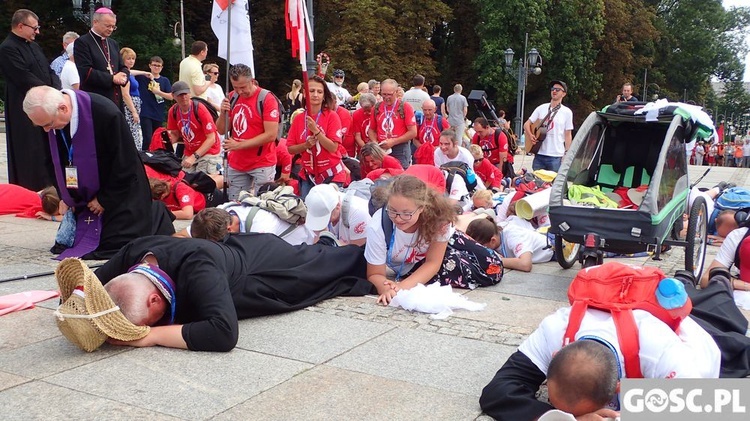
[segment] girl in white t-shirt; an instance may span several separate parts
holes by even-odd
[[[452,205],[443,197],[439,196],[422,181],[414,176],[404,175],[394,178],[388,189],[388,199],[385,207],[375,212],[368,226],[365,253],[368,280],[376,286],[379,295],[378,302],[387,305],[400,289],[409,289],[419,284],[425,284],[435,276],[440,268],[447,248],[448,241],[453,231],[452,224],[456,215]],[[390,238],[385,238],[382,211],[387,211],[390,220],[393,224],[393,231]],[[424,261],[417,270],[410,273],[415,264]],[[390,281],[386,276],[391,270],[394,281]]]
[[[466,234],[486,247],[496,250],[501,253],[504,267],[527,272],[531,272],[532,264],[551,261],[554,257],[554,250],[548,246],[547,238],[534,230],[513,224],[508,224],[504,229],[496,225],[494,218],[488,217],[471,221],[466,230]]]

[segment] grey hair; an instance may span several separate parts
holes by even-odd
[[[394,87],[394,89],[398,87],[399,86],[397,81],[393,79],[386,79],[381,82],[381,88],[385,85],[390,85]]]
[[[454,87],[454,93],[461,93],[463,88],[461,84],[456,84]]]
[[[231,79],[237,81],[241,77],[246,77],[252,80],[253,76],[252,69],[248,66],[244,64],[237,64],[232,66],[229,70],[229,75]]]
[[[361,107],[364,107],[368,105],[373,106],[375,105],[377,101],[375,95],[371,93],[365,93],[360,95],[359,103]]]
[[[436,106],[435,101],[431,99],[426,99],[428,100],[423,101],[422,105],[423,109],[425,105],[429,105]]]
[[[105,13],[94,12],[92,22],[93,24],[93,21],[99,21],[102,17],[106,15],[110,15],[114,17],[116,20],[116,15],[115,13],[110,11],[111,12]]]
[[[104,286],[105,289],[126,318],[135,325],[145,325],[148,317],[148,312],[147,303],[148,297],[153,291],[158,291],[152,282],[146,276],[136,273],[125,273],[114,278]]]
[[[64,103],[63,93],[49,86],[37,86],[30,89],[25,96],[23,103],[23,110],[27,115],[37,108],[41,108],[46,113],[51,116],[55,114],[60,104]]]
[[[69,31],[64,34],[62,40],[63,43],[68,44],[77,39],[80,37],[79,34],[73,31]]]

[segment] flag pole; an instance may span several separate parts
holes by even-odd
[[[310,98],[309,87],[309,70],[306,65],[307,53],[304,58],[300,52],[300,61],[306,63],[302,67],[303,87],[305,94],[305,102],[306,116],[311,116],[311,107],[309,99]],[[299,2],[304,12],[304,18],[302,21],[303,26],[301,29],[306,35],[309,28],[311,32],[312,28],[307,27],[309,22],[308,18],[310,13],[312,12],[312,0],[308,0],[307,5],[311,8],[309,10]],[[311,149],[312,163],[314,179],[316,182],[318,176],[317,153],[318,143]],[[305,35],[306,40],[310,38],[309,36]],[[309,53],[314,55],[314,50]],[[323,103],[325,105],[325,97]],[[305,126],[307,123],[305,120]]]
[[[226,61],[227,65],[226,70],[226,76],[225,80],[226,92],[228,93],[230,89],[230,81],[229,72],[231,65],[230,58],[231,22],[231,17],[233,5],[233,1],[230,0],[227,7],[228,16],[227,17],[228,22],[227,25],[227,42]],[[228,195],[227,191],[228,187],[228,152],[225,148],[223,151],[223,172],[224,170],[223,179],[223,195],[226,201],[228,199]],[[231,136],[231,128],[229,118],[231,111],[231,102],[230,105],[230,110],[224,114],[221,118],[224,118],[225,136],[225,140]]]

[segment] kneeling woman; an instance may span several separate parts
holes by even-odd
[[[502,275],[502,263],[497,253],[482,246],[452,227],[456,216],[454,208],[447,199],[439,195],[418,178],[410,175],[399,175],[389,186],[386,206],[375,212],[368,226],[365,254],[368,280],[378,289],[378,302],[388,304],[400,289],[410,289],[417,285],[435,282],[456,287],[473,289],[479,286],[488,286],[500,282]]]
[[[326,183],[333,183],[343,186],[346,180],[346,172],[339,149],[342,143],[341,134],[341,122],[336,112],[336,102],[324,79],[314,75],[308,82],[308,92],[304,99],[309,102],[309,108],[303,113],[293,120],[287,138],[287,148],[291,155],[301,154],[302,168],[299,173],[301,198],[305,198],[307,194],[314,185]]]

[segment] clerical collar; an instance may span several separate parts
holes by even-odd
[[[74,137],[77,131],[79,119],[78,110],[78,104],[75,91],[70,89],[62,89],[63,94],[67,94],[70,98],[71,102],[71,119],[69,123],[70,129],[70,134],[71,138]]]
[[[92,29],[91,28],[90,32],[95,35],[101,39],[105,39],[107,38],[97,33]]]

